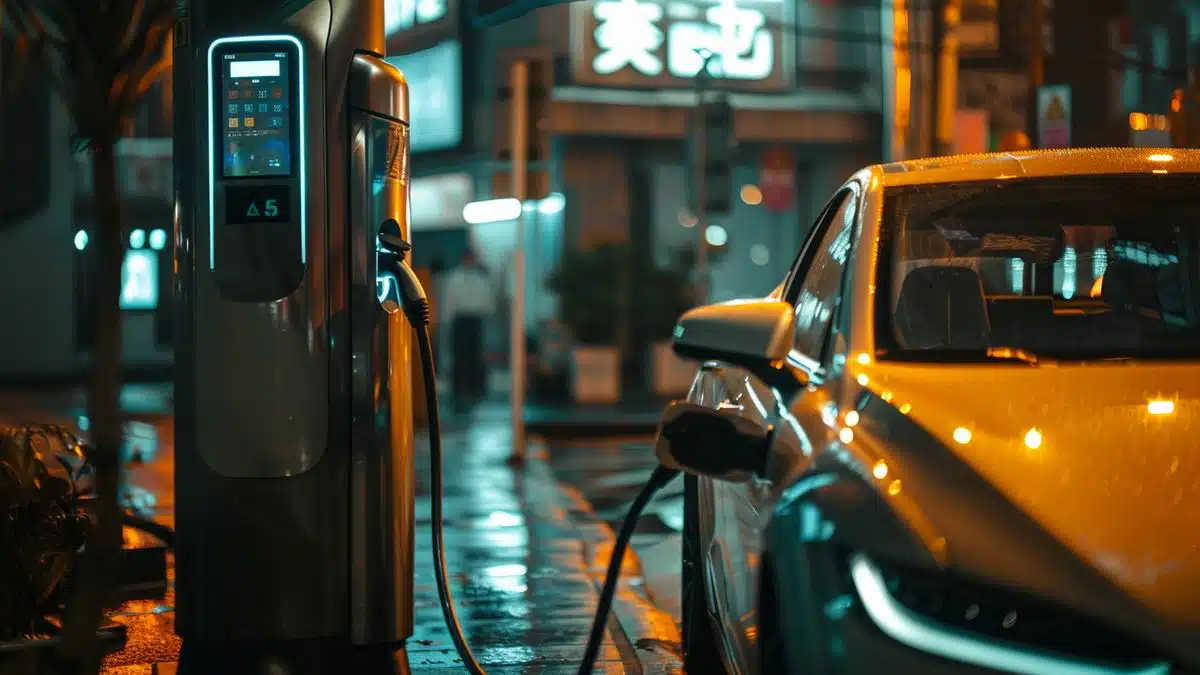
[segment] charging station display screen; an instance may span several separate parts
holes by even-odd
[[[293,94],[289,80],[289,53],[284,50],[258,53],[228,53],[221,56],[222,141],[223,177],[228,178],[266,176],[289,176],[292,170],[293,134],[290,123]]]

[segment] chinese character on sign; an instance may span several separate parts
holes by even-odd
[[[592,9],[598,22],[595,32],[595,39],[600,51],[593,60],[593,69],[599,74],[606,75],[614,73],[629,65],[643,75],[654,76],[661,73],[663,65],[656,52],[663,42],[663,34],[656,24],[662,17],[662,7],[656,3],[637,0],[598,0]]]
[[[628,66],[642,75],[653,77],[662,73],[664,63],[657,50],[665,44],[665,68],[672,76],[688,79],[695,77],[704,66],[705,54],[714,54],[707,71],[714,77],[744,80],[765,80],[773,75],[775,60],[774,36],[767,25],[767,17],[762,10],[737,5],[737,0],[720,0],[706,7],[695,2],[668,0],[665,4],[652,0],[596,0],[592,10],[597,26],[594,34],[598,51],[592,61],[592,69],[598,75],[610,75]],[[665,32],[658,24],[667,18]]]
[[[436,22],[446,17],[448,8],[447,4],[448,0],[384,0],[384,11],[385,33],[389,35],[398,31],[411,29],[415,26]]]

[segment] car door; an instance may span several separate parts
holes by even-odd
[[[740,673],[757,672],[757,621],[758,571],[764,530],[775,491],[771,484],[757,477],[741,483],[701,480],[701,502],[711,504],[712,539],[706,547],[710,584],[717,601],[716,614],[723,627],[731,652],[728,661]],[[818,379],[821,375],[821,352],[839,302],[841,277],[846,265],[859,204],[859,184],[853,183],[840,190],[826,206],[803,247],[784,286],[782,298],[797,305],[797,352]],[[776,391],[742,369],[711,365],[705,369],[707,405],[731,409],[762,424],[778,427],[789,406]],[[806,313],[799,312],[801,299]]]

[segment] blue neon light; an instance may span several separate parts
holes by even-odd
[[[159,264],[158,254],[150,250],[142,248],[126,250],[121,272],[121,285],[120,310],[156,310],[159,305]]]
[[[300,241],[301,263],[307,264],[307,196],[306,113],[305,88],[303,83],[304,65],[304,47],[298,38],[288,35],[250,35],[219,38],[211,43],[207,53],[208,67],[208,159],[209,177],[208,194],[209,218],[209,247],[210,269],[215,269],[215,197],[217,177],[215,163],[216,148],[213,144],[216,139],[213,54],[217,47],[226,44],[273,42],[289,42],[297,48],[297,68],[302,77],[298,88],[298,131],[300,199]]]

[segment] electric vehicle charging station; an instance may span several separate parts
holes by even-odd
[[[412,331],[391,284],[381,282],[380,225],[391,220],[392,236],[409,239],[408,91],[401,72],[384,61],[383,0],[279,0],[257,3],[212,0],[182,9],[176,32],[176,256],[180,326],[176,357],[177,632],[185,641],[180,666],[185,673],[239,672],[273,662],[282,674],[313,667],[311,653],[295,645],[315,645],[324,653],[394,655],[412,633],[413,515]]]
[[[441,442],[428,301],[409,263],[408,89],[402,74],[384,60],[383,0],[183,1],[175,30],[175,249],[178,320],[175,389],[176,632],[184,639],[178,669],[186,675],[254,673],[409,672],[403,645],[413,632],[414,457],[412,345],[417,344],[430,417],[432,547],[439,598],[453,641],[469,673],[483,674],[458,624],[448,586],[442,530]],[[590,673],[604,636],[621,562],[642,507],[677,471],[659,467],[635,502],[616,543],[580,673]],[[498,17],[558,1],[528,0],[522,6],[496,7]]]

